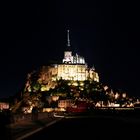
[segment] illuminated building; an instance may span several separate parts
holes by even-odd
[[[68,80],[78,81],[93,80],[99,82],[99,77],[97,71],[96,73],[94,68],[88,68],[88,67],[85,61],[84,57],[82,57],[77,54],[75,56],[73,55],[70,47],[71,47],[70,42],[69,33],[69,29],[67,32],[67,48],[65,52],[64,53],[64,57],[61,64],[56,64],[52,70],[52,76],[53,80],[59,79]]]
[[[31,91],[31,85],[32,81],[30,80],[32,75],[35,73],[33,72],[29,74],[28,73],[26,87],[27,91],[31,92],[33,89],[34,93],[36,91],[40,88],[41,91],[48,91],[51,87],[53,90],[57,84],[57,82],[56,81],[61,79],[66,80],[75,81],[73,82],[80,81],[90,80],[94,81],[99,82],[99,77],[97,72],[96,72],[94,67],[90,69],[85,61],[84,57],[81,56],[76,53],[74,56],[71,50],[71,48],[69,34],[69,29],[67,32],[67,48],[65,52],[64,50],[64,57],[62,61],[62,63],[49,65],[50,66],[44,66],[40,69],[39,76],[38,80],[37,81],[41,86],[41,87],[37,84],[34,85]]]
[[[71,105],[74,104],[74,101],[70,99],[66,99],[68,100],[59,100],[58,103],[58,107],[61,108],[65,108],[73,106]]]
[[[9,109],[9,103],[1,102],[0,103],[0,110],[7,109]]]

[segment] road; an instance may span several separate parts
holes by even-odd
[[[125,139],[127,138],[138,139],[139,135],[140,123],[133,123],[133,121],[129,122],[130,121],[124,121],[121,119],[117,119],[109,117],[90,117],[76,118],[72,117],[74,118],[63,118],[62,120],[55,124],[51,126],[46,128],[39,132],[25,139],[26,140],[37,139],[35,140],[46,139],[62,139],[60,140],[67,139],[95,139],[95,138],[99,140],[102,139],[106,139],[110,140],[115,139]]]
[[[53,123],[55,123],[60,120],[62,119],[60,118],[56,118],[52,116],[52,114],[51,113],[48,117],[48,114],[44,113],[40,113],[38,119],[33,121],[31,118],[31,116],[29,113],[27,117],[25,116],[24,118],[17,121],[13,123],[10,122],[11,119],[7,116],[3,115],[5,114],[0,114],[0,130],[1,134],[0,137],[1,137],[0,139],[3,140],[12,139],[13,140],[20,140],[41,130],[45,128],[43,127],[48,127],[49,125],[53,125]]]

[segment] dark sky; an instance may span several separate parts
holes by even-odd
[[[139,53],[140,39],[140,27],[139,15],[140,13],[138,3],[117,1],[118,2],[101,0],[92,0],[92,2],[87,0],[85,2],[68,0],[54,1],[51,0],[46,3],[12,3],[14,2],[3,4],[1,11],[1,33],[0,70],[1,74],[0,83],[0,97],[7,97],[16,93],[21,89],[25,82],[27,73],[28,73],[42,65],[46,65],[51,60],[61,60],[63,56],[63,53],[66,47],[66,30],[70,29],[70,37],[73,50],[77,51],[80,55],[84,56],[89,66],[94,65],[100,77],[100,79],[103,83],[111,86],[112,88],[121,89],[127,92],[131,95],[135,95],[140,96],[139,89],[139,61],[140,57]]]

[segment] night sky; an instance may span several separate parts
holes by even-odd
[[[109,86],[115,89],[121,89],[127,92],[131,95],[140,96],[139,87],[139,74],[140,70],[139,65],[140,53],[139,49],[140,43],[140,23],[139,18],[140,12],[138,3],[117,1],[118,2],[101,0],[92,0],[92,2],[87,0],[85,2],[68,0],[54,1],[51,0],[46,3],[12,3],[14,2],[8,3],[2,5],[1,14],[1,34],[0,67],[0,71],[1,75],[0,80],[0,97],[7,97],[15,94],[22,88],[25,83],[27,74],[37,68],[43,65],[47,65],[51,61],[56,60],[61,61],[63,57],[63,53],[66,47],[66,32],[68,28],[70,31],[71,46],[74,51],[85,57],[87,63],[90,66],[94,65],[100,77],[100,81]]]

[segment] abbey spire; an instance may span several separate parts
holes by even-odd
[[[70,41],[69,30],[67,30],[67,44],[68,48],[70,45]]]
[[[72,51],[70,41],[70,36],[69,32],[71,31],[67,30],[67,48],[65,52],[64,50],[64,60],[63,58],[62,63],[75,64],[85,64],[85,60],[84,57],[82,57],[77,54],[76,55],[75,57],[72,53]]]

